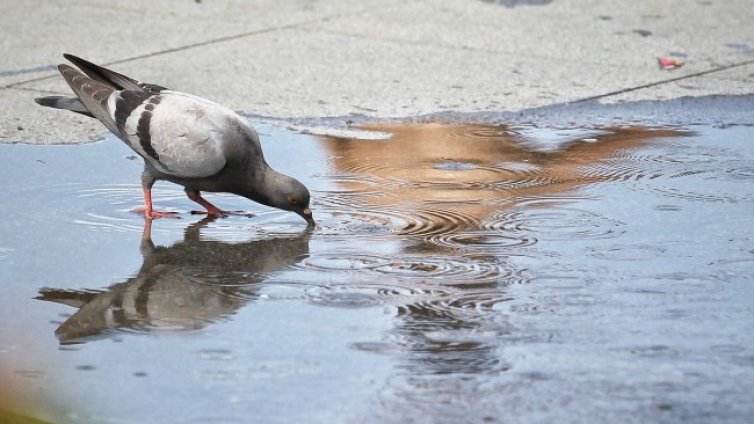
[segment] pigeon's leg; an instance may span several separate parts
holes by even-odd
[[[170,217],[177,218],[177,212],[171,212],[155,211],[153,208],[151,190],[156,180],[154,177],[145,170],[142,174],[142,186],[145,205],[143,207],[133,210],[138,213],[144,213],[145,217],[149,219],[154,219],[166,217]]]
[[[198,190],[192,190],[187,188],[185,191],[189,199],[199,204],[205,208],[207,216],[222,217],[227,217],[229,213],[218,208],[214,205],[202,197]],[[192,213],[203,213],[197,211],[195,212],[192,211]]]
[[[226,217],[233,215],[251,217],[254,215],[241,211],[229,211],[221,210],[201,196],[200,191],[187,189],[185,191],[189,199],[199,204],[204,207],[207,211],[192,211],[191,214],[206,214],[210,217]]]

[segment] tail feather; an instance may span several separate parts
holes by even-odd
[[[61,64],[58,68],[63,77],[83,105],[92,115],[103,123],[113,133],[118,134],[117,126],[108,109],[108,102],[109,96],[116,90],[110,86],[88,77],[77,70],[65,64]]]
[[[58,69],[67,83],[73,91],[77,98],[60,96],[48,96],[36,98],[35,101],[42,106],[67,110],[98,119],[113,133],[119,134],[119,127],[122,123],[116,122],[114,114],[109,110],[108,99],[113,92],[122,92],[126,96],[135,94],[139,97],[154,95],[159,93],[166,88],[155,84],[142,83],[126,76],[70,54],[64,54],[64,57],[81,69],[79,70],[65,64],[58,65]]]
[[[73,55],[66,53],[62,55],[68,60],[75,65],[84,73],[91,78],[107,85],[117,90],[134,90],[141,91],[143,87],[140,87],[139,82],[131,78],[116,72],[100,66]]]
[[[90,117],[95,117],[92,113],[88,111],[78,98],[61,96],[47,96],[35,98],[35,102],[43,106],[58,109],[68,110],[77,113]]]
[[[80,308],[96,297],[101,292],[91,291],[82,291],[64,290],[48,288],[44,288],[39,291],[39,295],[34,299],[48,301],[62,304],[73,307]]]

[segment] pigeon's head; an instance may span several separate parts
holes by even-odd
[[[313,227],[315,224],[309,204],[310,202],[310,194],[307,188],[300,182],[293,178],[280,174],[281,176],[270,200],[270,206],[296,213],[306,220],[309,227]]]

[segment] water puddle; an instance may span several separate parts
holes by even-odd
[[[751,299],[754,274],[754,184],[754,132],[751,127],[650,128],[635,126],[554,130],[524,125],[415,124],[365,125],[335,134],[303,135],[265,124],[258,125],[271,165],[302,180],[312,190],[317,229],[309,232],[299,217],[228,195],[208,195],[219,206],[249,214],[214,220],[189,214],[194,207],[179,187],[157,183],[154,203],[181,216],[147,223],[131,210],[141,204],[140,164],[116,139],[85,146],[0,146],[0,179],[5,182],[4,220],[0,227],[0,282],[7,293],[1,300],[0,381],[12,388],[11,406],[62,422],[168,422],[179,414],[182,422],[242,422],[250,416],[267,421],[341,422],[352,416],[367,422],[494,422],[526,417],[541,421],[575,414],[569,404],[608,420],[685,420],[691,417],[742,418],[753,411],[747,406],[721,413],[718,400],[748,406],[754,375]],[[141,393],[154,385],[182,396],[122,400],[117,393]],[[42,390],[45,400],[27,408]]]

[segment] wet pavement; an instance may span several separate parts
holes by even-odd
[[[661,128],[640,113],[633,116],[644,125],[588,126],[577,121],[586,118],[571,108],[572,117],[547,109],[502,120],[459,115],[460,120],[506,124],[368,123],[334,135],[304,135],[254,118],[271,165],[304,181],[312,191],[317,228],[309,232],[301,218],[224,194],[210,197],[222,208],[245,211],[254,216],[210,220],[189,214],[194,206],[177,186],[159,182],[154,193],[157,206],[179,212],[182,219],[161,219],[149,224],[131,210],[141,204],[140,161],[115,138],[80,146],[0,145],[0,175],[5,187],[0,242],[0,382],[4,408],[57,423],[442,422],[746,422],[754,412],[754,308],[754,226],[754,128],[732,118],[722,124],[697,104],[702,123]],[[550,117],[551,127],[525,122],[540,113]],[[600,112],[607,118],[627,113],[614,108]],[[727,107],[740,111],[733,97]]]

